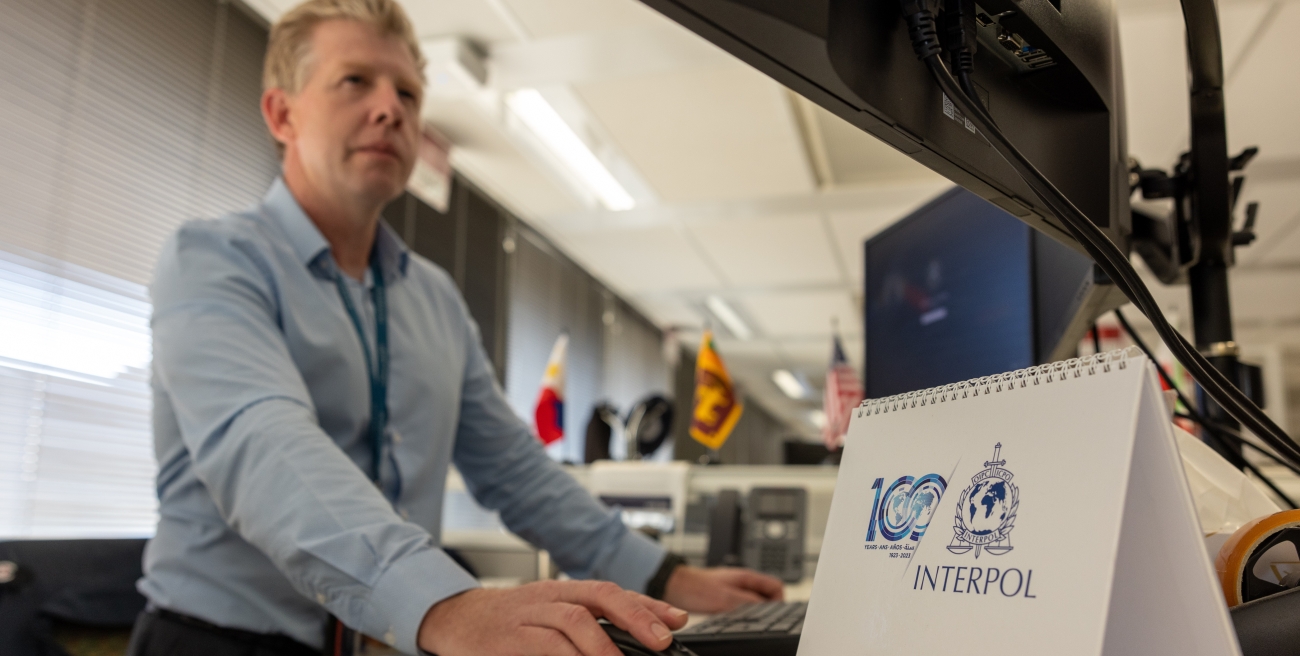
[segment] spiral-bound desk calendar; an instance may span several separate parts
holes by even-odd
[[[853,412],[798,656],[890,654],[1220,655],[1240,652],[1206,552],[1165,406],[1151,363],[1136,350],[1107,353],[864,403]]]

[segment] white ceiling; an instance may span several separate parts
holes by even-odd
[[[829,354],[831,322],[838,319],[851,359],[861,365],[861,242],[947,188],[948,181],[811,104],[634,0],[403,0],[422,38],[465,37],[489,54],[488,87],[474,94],[430,98],[425,118],[453,140],[453,165],[551,238],[557,245],[664,327],[699,327],[708,319],[703,299],[714,294],[729,302],[757,333],[747,342],[721,335],[719,348],[748,394],[807,434],[815,434],[806,415],[820,400],[790,401],[769,379],[775,367],[792,367],[820,386]],[[1260,200],[1259,242],[1243,251],[1233,284],[1236,317],[1243,343],[1300,345],[1300,122],[1293,117],[1300,100],[1291,39],[1300,32],[1300,0],[1221,0],[1230,148],[1260,145],[1242,203]],[[1188,127],[1183,26],[1178,0],[1120,0],[1121,40],[1125,58],[1130,152],[1149,167],[1168,167],[1185,147]],[[502,117],[501,93],[524,87],[538,88],[624,182],[637,189],[638,207],[614,213],[595,208]],[[1158,289],[1162,304],[1186,323],[1186,289]],[[272,21],[294,0],[245,0]]]

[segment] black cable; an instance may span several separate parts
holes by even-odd
[[[1300,468],[1284,460],[1237,434],[1230,428],[1214,422],[1199,412],[1195,405],[1185,396],[1179,387],[1162,367],[1156,366],[1157,372],[1166,385],[1174,392],[1188,412],[1175,414],[1191,420],[1202,426],[1208,432],[1214,432],[1231,439],[1234,443],[1249,447],[1299,476]],[[1120,310],[1116,309],[1114,313],[1121,326],[1138,347],[1155,363],[1156,357]]]
[[[1227,439],[1235,445],[1246,447],[1267,458],[1272,462],[1300,476],[1296,468],[1266,449],[1234,433],[1231,428],[1212,422],[1201,424],[1203,417],[1198,414],[1191,414],[1184,412],[1175,412],[1173,416],[1190,421],[1202,426],[1207,432],[1216,431],[1218,435]]]
[[[979,96],[978,92],[974,84],[969,71],[960,71],[957,77],[960,87],[964,92],[984,109],[983,101]]]
[[[950,74],[941,58],[933,14],[924,9],[909,14],[904,0],[905,13],[915,53],[927,66],[940,88],[976,126],[1000,155],[1007,161],[1116,285],[1150,320],[1172,353],[1197,380],[1209,396],[1231,415],[1294,464],[1300,464],[1300,445],[1293,440],[1204,358],[1164,317],[1150,292],[1123,253],[1006,138],[980,104],[967,96]]]
[[[1116,308],[1114,312],[1121,326],[1133,341],[1146,355],[1153,362],[1158,373],[1167,386],[1174,391],[1178,399],[1187,409],[1187,413],[1175,413],[1175,415],[1195,421],[1222,447],[1227,450],[1229,438],[1237,444],[1247,446],[1271,459],[1299,476],[1299,469],[1240,436],[1234,434],[1223,427],[1214,425],[1192,405],[1165,370],[1157,363],[1154,354],[1125,318],[1120,310]],[[1243,459],[1241,464],[1282,500],[1293,509],[1300,508],[1295,501],[1286,494],[1267,476],[1251,463]]]
[[[948,56],[952,72],[963,90],[978,103],[983,104],[971,77],[974,66],[974,57],[978,49],[976,10],[974,0],[944,0],[943,11],[941,17],[942,47]]]
[[[1092,326],[1091,332],[1094,349],[1094,353],[1101,353],[1101,344],[1098,325],[1095,321]]]

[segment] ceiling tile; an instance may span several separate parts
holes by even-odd
[[[1234,68],[1253,58],[1251,48],[1256,32],[1267,18],[1271,6],[1277,3],[1272,0],[1241,0],[1232,2],[1220,2],[1219,10],[1220,28],[1225,72],[1231,75]],[[1174,3],[1173,13],[1181,13],[1181,3]]]
[[[835,185],[840,186],[871,183],[884,183],[939,179],[939,175],[870,134],[851,124],[819,106],[812,105],[814,119],[824,147]]]
[[[702,259],[679,232],[669,227],[655,227],[643,229],[608,232],[585,233],[578,235],[559,235],[556,240],[559,246],[572,254],[618,291],[629,294],[644,292],[717,288],[720,282]]]
[[[1295,109],[1300,102],[1300,86],[1295,83],[1294,58],[1296,33],[1300,33],[1300,4],[1291,2],[1284,4],[1260,41],[1256,44],[1247,61],[1227,87],[1227,113],[1230,150],[1238,150],[1255,144],[1261,147],[1261,158],[1300,159],[1300,122],[1295,120]]]
[[[730,284],[739,287],[828,283],[842,282],[834,253],[820,218],[813,214],[795,216],[709,222],[690,226],[690,231],[696,236],[698,244],[719,268]]]
[[[783,337],[829,335],[833,319],[838,319],[841,329],[847,332],[859,332],[861,323],[856,303],[848,291],[819,291],[815,292],[777,292],[742,295],[742,304],[748,315],[757,322],[764,335],[777,338]]]
[[[809,376],[823,376],[828,367],[831,355],[832,341],[830,333],[814,338],[784,339],[780,341],[779,349],[784,358],[793,366],[801,369]],[[843,333],[839,336],[846,355],[853,366],[860,367],[862,363],[863,339],[861,332]]]
[[[1124,73],[1129,151],[1146,166],[1156,168],[1170,166],[1179,149],[1185,147],[1189,127],[1184,23],[1175,1],[1175,11],[1130,11],[1119,22],[1122,56],[1126,62],[1142,62],[1141,66],[1125,66]]]
[[[766,363],[770,363],[777,360],[779,356],[774,341],[762,339],[740,340],[715,334],[715,345],[717,350],[729,364],[741,361],[752,362],[756,360]]]
[[[663,295],[641,295],[632,297],[631,303],[660,328],[689,326],[696,327],[703,325],[703,317],[688,303],[676,297]],[[690,339],[684,339],[688,346],[693,346]]]
[[[663,200],[670,202],[718,199],[754,198],[810,192],[814,187],[786,94],[778,84],[742,63],[730,62],[692,70],[642,76],[577,86],[578,93]]]
[[[671,24],[670,20],[636,0],[504,0],[533,38],[547,38],[576,33]]]
[[[1126,65],[1124,69],[1129,151],[1147,167],[1167,168],[1188,145],[1189,119],[1185,26],[1179,2],[1175,0],[1160,0],[1135,4],[1120,3],[1120,22],[1121,49]],[[1220,20],[1225,68],[1230,71],[1246,51],[1254,32],[1267,12],[1269,1],[1252,1],[1221,3]],[[1276,62],[1261,61],[1261,48],[1255,47],[1238,73],[1238,78],[1246,77],[1247,71],[1266,70],[1276,74]],[[1235,98],[1254,104],[1256,97],[1242,93],[1239,80],[1233,79],[1227,87],[1230,124],[1236,111]],[[1279,31],[1276,26],[1269,33],[1274,34]]]
[[[478,0],[402,0],[402,4],[407,11],[418,37],[423,38],[432,37],[461,36],[482,44],[516,40],[506,22],[494,10],[489,2]]]
[[[460,99],[451,100],[432,98],[425,105],[422,118],[452,141],[451,163],[458,172],[466,176],[498,202],[520,216],[528,218],[551,216],[581,209],[581,202],[564,187],[555,174],[522,153],[493,120],[471,101]]]

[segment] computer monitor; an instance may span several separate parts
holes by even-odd
[[[1007,213],[962,188],[953,188],[865,243],[864,302],[866,348],[864,381],[867,398],[878,398],[1017,369],[1070,356],[1106,301],[1112,287],[1097,285],[1089,258],[1042,235]]]
[[[1063,243],[1075,243],[1024,182],[948,100],[916,57],[896,0],[643,0],[643,2],[814,102]],[[974,61],[974,81],[990,114],[1010,140],[1078,207],[1120,247],[1126,249],[1131,223],[1122,80],[1114,2],[1102,0],[977,0],[979,49]]]

